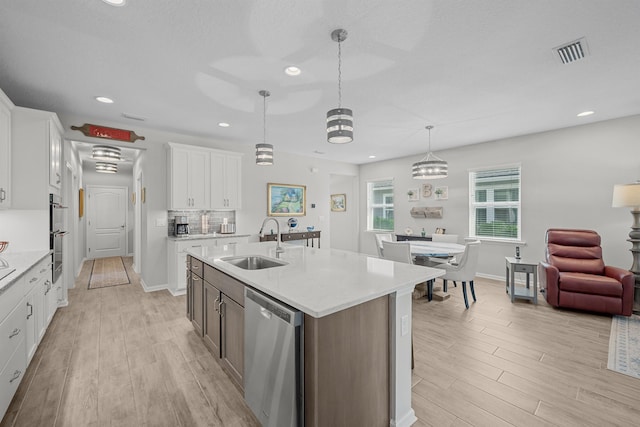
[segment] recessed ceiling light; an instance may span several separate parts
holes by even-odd
[[[102,96],[98,96],[94,98],[96,99],[96,101],[103,103],[105,103],[110,104],[115,102],[110,98]]]
[[[285,74],[289,75],[290,76],[297,76],[301,74],[301,69],[295,66],[289,66],[284,69]]]
[[[594,111],[585,111],[583,112],[582,112],[578,114],[577,113],[577,117],[581,117],[588,116],[594,114]]]
[[[225,127],[223,128],[230,127],[230,124],[225,122],[222,122],[218,123],[219,128],[220,127]]]
[[[126,0],[103,0],[103,2],[113,6],[124,6],[126,2]]]
[[[370,159],[373,159],[377,157],[375,155],[371,155],[367,157]]]

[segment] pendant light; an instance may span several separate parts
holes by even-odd
[[[427,155],[420,161],[413,164],[412,169],[412,175],[414,179],[435,179],[446,178],[448,175],[448,163],[435,155],[431,151],[431,129],[434,127],[430,125],[425,127],[429,132],[429,146]]]
[[[327,112],[327,139],[329,143],[340,144],[349,143],[353,141],[353,114],[351,109],[346,108],[342,108],[341,101],[341,43],[346,39],[348,34],[346,30],[342,29],[336,29],[331,34],[332,40],[338,42],[338,107]]]
[[[92,159],[110,162],[118,161],[122,160],[121,152],[120,148],[111,146],[101,145],[96,145],[92,147]]]
[[[96,172],[103,173],[117,173],[117,165],[116,163],[104,162],[96,162]]]
[[[266,143],[266,98],[270,96],[270,92],[266,90],[260,90],[259,93],[263,98],[263,143],[256,144],[256,165],[273,165],[273,145]]]

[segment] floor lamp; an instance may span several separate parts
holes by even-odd
[[[631,227],[631,231],[627,240],[633,244],[631,250],[633,257],[633,264],[629,271],[633,273],[635,278],[634,301],[634,312],[640,311],[640,181],[630,184],[622,184],[614,186],[612,207],[630,207],[633,218],[633,223]]]

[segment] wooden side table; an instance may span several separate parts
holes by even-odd
[[[511,257],[505,257],[506,263],[506,292],[510,294],[512,303],[516,298],[532,300],[534,304],[537,304],[537,291],[538,287],[537,270],[538,262],[524,260]],[[514,278],[515,273],[526,273],[526,287],[516,285]],[[530,286],[530,274],[533,274],[533,287]]]
[[[306,240],[306,246],[309,246],[309,242],[311,242],[311,247],[314,247],[314,239],[317,239],[317,247],[320,248],[320,231],[313,231],[309,232],[293,232],[281,233],[281,241],[284,242],[296,240]],[[269,241],[276,241],[276,234],[266,234],[260,237],[260,242]]]

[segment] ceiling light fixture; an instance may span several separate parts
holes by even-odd
[[[295,66],[289,66],[284,69],[285,74],[286,74],[289,76],[298,76],[301,74],[301,70],[299,67]]]
[[[122,160],[122,157],[120,148],[110,146],[102,145],[95,145],[92,149],[92,158],[96,160],[109,161],[109,162],[118,161]]]
[[[270,92],[266,90],[260,90],[259,93],[263,98],[263,143],[256,144],[256,165],[273,165],[273,145],[266,143],[266,98],[270,96]]]
[[[126,2],[126,0],[104,0],[102,1],[112,6],[124,6]]]
[[[412,177],[415,179],[435,179],[446,178],[448,175],[448,163],[435,155],[431,151],[431,129],[434,127],[430,125],[425,127],[429,132],[429,146],[427,155],[420,161],[413,164],[412,169]]]
[[[342,78],[341,69],[341,43],[346,40],[348,34],[346,30],[342,29],[336,29],[331,34],[332,40],[338,42],[338,107],[327,112],[327,139],[329,143],[340,144],[349,143],[353,141],[353,114],[351,109],[346,108],[342,108],[341,100],[341,82]]]
[[[118,168],[116,163],[104,162],[96,162],[96,172],[103,173],[116,173]]]
[[[225,122],[221,122],[217,124],[219,125],[217,126],[225,128],[230,127],[230,124]]]
[[[103,103],[111,104],[114,103],[113,99],[107,97],[101,96],[96,96],[95,99],[97,101]]]
[[[588,116],[594,114],[594,111],[585,111],[578,114],[577,113],[577,117],[583,117]]]
[[[369,155],[368,157],[369,159],[373,159],[377,157],[374,155]]]

